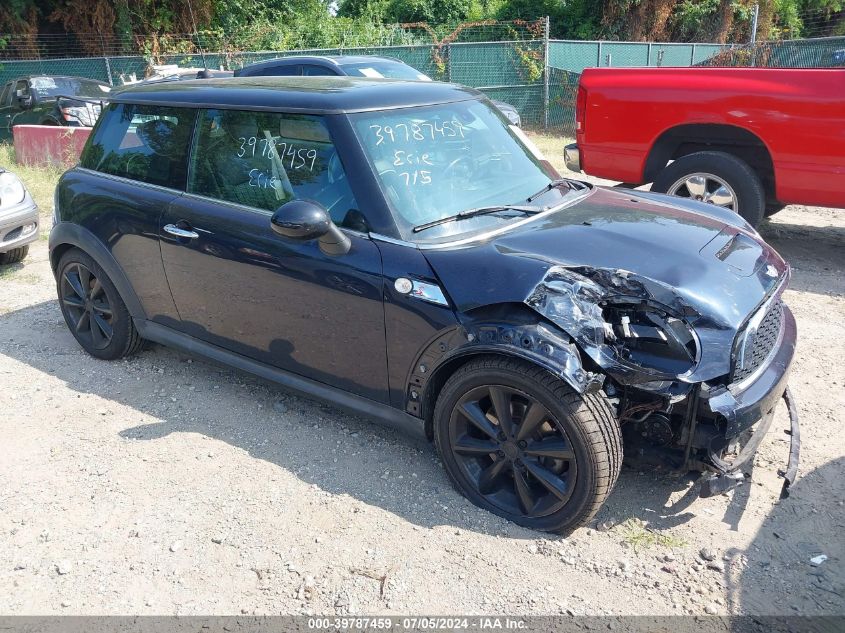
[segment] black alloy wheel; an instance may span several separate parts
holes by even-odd
[[[453,411],[450,422],[451,449],[465,477],[486,500],[506,513],[535,517],[547,516],[561,509],[571,497],[578,473],[576,456],[567,435],[545,406],[527,394],[517,389],[501,385],[477,387],[465,394]]]
[[[63,270],[60,282],[61,293],[60,298],[69,317],[69,325],[75,332],[78,338],[84,340],[94,349],[101,350],[106,348],[112,341],[114,334],[112,323],[113,312],[107,296],[99,279],[83,264],[75,262]]]
[[[71,332],[83,349],[91,355],[104,360],[113,360],[133,353],[140,348],[142,340],[122,299],[106,273],[89,255],[73,247],[62,256],[57,269],[57,291],[62,313]]]
[[[558,533],[568,532],[591,519],[609,495],[618,476],[622,460],[622,444],[620,428],[611,404],[602,391],[584,395],[547,370],[524,360],[494,355],[478,357],[461,366],[448,378],[438,394],[432,418],[434,441],[447,473],[458,491],[479,507],[529,528]]]

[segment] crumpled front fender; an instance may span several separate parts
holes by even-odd
[[[421,417],[433,403],[436,394],[431,392],[432,379],[444,368],[468,356],[489,353],[521,358],[546,369],[563,380],[579,393],[591,392],[601,388],[604,376],[584,369],[578,349],[566,334],[542,322],[526,323],[512,323],[501,321],[472,321],[442,333],[428,343],[409,372],[406,403],[407,412]]]
[[[684,379],[684,376],[663,372],[658,368],[640,366],[621,358],[615,347],[609,344],[614,335],[611,326],[603,316],[602,303],[609,300],[634,298],[662,306],[685,319],[700,319],[701,315],[667,287],[650,279],[642,278],[628,271],[585,268],[572,269],[553,265],[525,299],[525,304],[560,328],[571,337],[575,344],[600,367],[623,384],[639,385]]]

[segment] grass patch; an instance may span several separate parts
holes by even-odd
[[[631,546],[636,552],[642,549],[647,549],[655,546],[667,548],[679,548],[686,547],[687,543],[685,540],[667,533],[657,531],[649,527],[642,520],[634,518],[630,518],[614,528],[622,535],[624,542]]]
[[[564,160],[564,147],[568,144],[573,143],[574,139],[568,137],[538,132],[526,132],[529,137],[543,153],[548,161],[554,166],[556,170],[562,174],[567,173]]]
[[[36,274],[30,273],[21,273],[25,268],[24,264],[20,263],[0,266],[0,281],[13,281],[17,283],[33,284],[38,282],[39,278]]]
[[[53,206],[53,196],[56,185],[64,169],[56,167],[32,167],[16,164],[15,159],[15,154],[13,145],[2,143],[0,147],[0,166],[16,174],[25,185],[38,206],[41,220],[42,231],[49,231]]]

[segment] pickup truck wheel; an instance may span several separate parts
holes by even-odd
[[[746,162],[728,153],[707,151],[690,154],[679,158],[666,167],[655,179],[651,191],[690,198],[730,209],[742,216],[750,224],[756,227],[763,218],[766,204],[766,195],[760,178]]]
[[[528,528],[559,533],[569,531],[590,521],[612,490],[620,470],[622,458],[622,443],[619,425],[603,393],[580,395],[567,384],[544,369],[520,360],[492,356],[470,361],[451,376],[440,392],[434,412],[434,441],[448,474],[457,489],[475,505]]]

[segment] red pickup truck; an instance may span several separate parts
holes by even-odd
[[[651,182],[653,191],[688,197],[733,209],[755,226],[766,216],[791,203],[845,208],[845,69],[677,68],[587,68],[581,76],[576,103],[576,143],[565,148],[567,168],[635,186]]]

